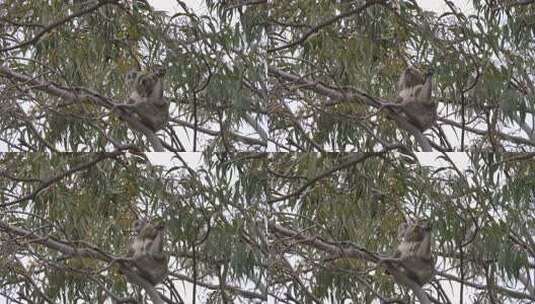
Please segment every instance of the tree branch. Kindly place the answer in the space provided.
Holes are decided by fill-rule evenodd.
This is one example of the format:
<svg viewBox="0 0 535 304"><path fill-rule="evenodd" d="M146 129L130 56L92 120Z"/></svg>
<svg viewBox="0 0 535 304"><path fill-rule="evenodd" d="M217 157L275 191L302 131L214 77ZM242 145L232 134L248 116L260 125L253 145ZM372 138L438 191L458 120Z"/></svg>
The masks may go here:
<svg viewBox="0 0 535 304"><path fill-rule="evenodd" d="M117 103L110 99L88 89L82 88L78 88L74 90L46 80L40 80L14 71L4 66L0 66L0 75L6 76L15 80L33 85L36 89L57 97L71 103L88 101L112 110ZM119 111L115 111L121 119L125 121L134 129L144 134L151 144L156 153L165 151L161 142L154 132L144 125L131 115L128 111L121 110Z"/></svg>
<svg viewBox="0 0 535 304"><path fill-rule="evenodd" d="M332 174L337 171L353 166L369 158L374 156L378 156L389 152L398 146L394 146L389 148L388 148L383 151L379 152L355 153L348 157L346 161L338 165L328 169L313 177L308 180L295 191L280 197L269 200L267 204L270 204L300 195L304 191L318 181Z"/></svg>
<svg viewBox="0 0 535 304"><path fill-rule="evenodd" d="M535 146L535 141L532 140L519 137L506 134L501 132L495 131L493 132L499 137L514 143L519 144L525 144L531 146ZM487 130L481 130L474 128L466 127L459 123L445 118L441 118L440 121L449 125L464 129L475 134L482 135L487 135L489 131Z"/></svg>
<svg viewBox="0 0 535 304"><path fill-rule="evenodd" d="M308 80L300 76L285 72L273 66L268 66L268 73L274 76L303 86L305 89L310 90L318 94L326 96L332 99L330 103L326 101L325 106L335 105L339 101L350 101L357 100L363 103L381 110L386 110L387 115L396 122L398 126L404 129L413 135L421 147L424 152L431 152L432 148L427 139L420 130L407 121L406 118L386 106L386 105L394 103L381 98L375 98L362 91L356 90L352 90L352 92L335 89L329 87L316 81Z"/></svg>
<svg viewBox="0 0 535 304"><path fill-rule="evenodd" d="M155 287L149 282L134 272L127 267L119 263L120 270L124 273L127 278L129 282L133 283L143 288L147 293L151 299L154 304L164 304L164 303Z"/></svg>
<svg viewBox="0 0 535 304"><path fill-rule="evenodd" d="M219 131L216 131L205 128L199 127L192 123L185 121L173 118L169 119L179 125L193 129L198 131L202 133L214 136L219 136L221 135ZM249 137L238 134L234 132L229 132L230 136L234 139L243 143L251 145L256 145L265 146L266 144L264 141Z"/></svg>
<svg viewBox="0 0 535 304"><path fill-rule="evenodd" d="M288 44L281 46L273 48L267 50L267 53L270 53L278 51L289 48L302 43L307 39L313 34L318 32L322 28L330 25L344 18L355 14L359 14L362 11L373 5L379 4L383 4L386 2L383 0L372 0L367 2L361 6L353 10L349 11L345 13L342 13L323 22L313 27L309 30L300 38Z"/></svg>
<svg viewBox="0 0 535 304"><path fill-rule="evenodd" d="M46 26L33 37L23 42L16 45L0 49L0 53L16 49L21 48L30 44L37 42L43 35L57 27L58 27L66 23L75 18L91 12L107 4L114 3L117 1L115 0L99 0L96 5L91 6L79 11L65 17Z"/></svg>
<svg viewBox="0 0 535 304"><path fill-rule="evenodd" d="M27 238L32 238L31 242L40 244L46 247L60 252L69 256L77 256L93 258L112 264L123 259L122 257L116 257L105 253L97 248L76 248L65 242L52 239L48 236L42 236L30 231L7 224L6 222L0 221L0 230L4 231ZM141 286L149 294L154 304L164 304L154 286L131 270L123 263L117 263L120 269L125 275L129 281Z"/></svg>
<svg viewBox="0 0 535 304"><path fill-rule="evenodd" d="M383 262L384 258L373 253L364 248L352 244L351 246L340 246L336 243L326 241L317 236L311 236L304 233L295 231L277 224L271 222L267 225L273 233L294 239L320 250L327 252L336 258L356 258L375 263ZM406 286L411 289L422 304L432 304L424 290L415 282L402 273L390 263L382 263L393 276L396 282Z"/></svg>
<svg viewBox="0 0 535 304"><path fill-rule="evenodd" d="M267 302L267 296L250 291L238 288L239 287L232 286L225 284L223 288L230 290L230 291L246 298L253 299L259 299ZM212 290L220 290L220 284L213 284L196 281L190 277L180 274L174 273L169 274L178 279L190 282L206 288Z"/></svg>
<svg viewBox="0 0 535 304"><path fill-rule="evenodd" d="M53 184L70 175L76 172L87 169L92 166L101 161L105 159L112 158L123 153L123 150L128 149L128 147L123 148L109 153L104 153L100 154L94 159L86 163L79 165L68 170L67 171L51 177L47 177L47 179L41 182L41 184L35 190L28 194L22 197L7 203L0 204L2 208L14 205L21 202L34 198L39 192Z"/></svg>
<svg viewBox="0 0 535 304"><path fill-rule="evenodd" d="M514 290L494 285L492 287L496 292L512 297L519 299L527 299L535 301L535 296L531 296L531 295ZM443 272L438 272L439 275L449 280L455 281L466 285L479 290L487 290L491 287L484 285L466 281L462 281L461 279L456 276Z"/></svg>

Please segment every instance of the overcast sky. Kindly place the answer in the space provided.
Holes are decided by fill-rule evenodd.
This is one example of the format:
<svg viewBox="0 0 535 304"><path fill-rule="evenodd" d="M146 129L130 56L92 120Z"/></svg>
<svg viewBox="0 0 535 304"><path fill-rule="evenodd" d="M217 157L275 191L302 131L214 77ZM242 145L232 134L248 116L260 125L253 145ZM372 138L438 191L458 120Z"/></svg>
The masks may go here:
<svg viewBox="0 0 535 304"><path fill-rule="evenodd" d="M424 9L434 11L438 13L441 13L449 10L449 7L446 5L444 0L416 0L420 6ZM448 0L450 1L463 12L467 12L472 10L473 8L471 4L471 1L467 0Z"/></svg>

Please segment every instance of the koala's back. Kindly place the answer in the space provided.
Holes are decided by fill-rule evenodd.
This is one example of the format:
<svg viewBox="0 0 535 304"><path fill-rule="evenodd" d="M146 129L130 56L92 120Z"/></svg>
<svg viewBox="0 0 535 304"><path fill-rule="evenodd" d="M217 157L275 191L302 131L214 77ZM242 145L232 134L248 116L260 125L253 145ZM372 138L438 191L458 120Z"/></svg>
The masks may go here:
<svg viewBox="0 0 535 304"><path fill-rule="evenodd" d="M414 125L420 129L420 130L424 130L432 127L434 123L437 119L437 104L431 103L420 102L413 98L411 98L404 102L403 111L410 123Z"/></svg>

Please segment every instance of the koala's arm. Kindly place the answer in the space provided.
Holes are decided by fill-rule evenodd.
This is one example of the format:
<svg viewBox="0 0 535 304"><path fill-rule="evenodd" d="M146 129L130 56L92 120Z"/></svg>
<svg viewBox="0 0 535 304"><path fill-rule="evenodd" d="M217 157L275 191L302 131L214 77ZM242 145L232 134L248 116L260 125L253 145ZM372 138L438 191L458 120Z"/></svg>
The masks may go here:
<svg viewBox="0 0 535 304"><path fill-rule="evenodd" d="M163 238L164 234L163 227L156 227L157 231L157 232L148 249L148 254L154 258L160 260L165 258L163 254L163 242L164 242Z"/></svg>
<svg viewBox="0 0 535 304"><path fill-rule="evenodd" d="M149 100L148 102L147 98L144 98L138 96L134 97L129 97L126 103L120 104L116 106L129 109L136 109L140 107L140 105L149 104Z"/></svg>
<svg viewBox="0 0 535 304"><path fill-rule="evenodd" d="M136 94L128 98L127 102L122 104L119 104L116 106L128 109L136 109L155 106L160 107L165 106L169 103L168 102L166 98L162 96L158 96L140 97L140 96Z"/></svg>
<svg viewBox="0 0 535 304"><path fill-rule="evenodd" d="M432 103L432 74L431 72L427 74L427 76L425 82L421 88L417 95L417 99L419 102L426 103Z"/></svg>
<svg viewBox="0 0 535 304"><path fill-rule="evenodd" d="M402 223L398 226L397 237L399 244L391 258L397 259L401 257L402 256L402 252L401 251L403 247L405 235L406 231L408 226L407 223Z"/></svg>
<svg viewBox="0 0 535 304"><path fill-rule="evenodd" d="M408 66L401 74L398 83L398 90L402 90L407 89L413 87L417 85L423 84L425 80L423 76L420 71L411 66Z"/></svg>
<svg viewBox="0 0 535 304"><path fill-rule="evenodd" d="M432 259L431 244L432 240L431 233L430 231L426 231L423 239L420 244L420 245L417 250L417 255L420 257L427 259Z"/></svg>
<svg viewBox="0 0 535 304"><path fill-rule="evenodd" d="M131 240L129 244L127 253L127 257L133 257L135 253L135 249L133 245L134 244L134 240Z"/></svg>
<svg viewBox="0 0 535 304"><path fill-rule="evenodd" d="M409 68L406 68L401 74L399 79L398 82L398 90L402 90L407 88L408 86L409 88L409 83L410 73Z"/></svg>

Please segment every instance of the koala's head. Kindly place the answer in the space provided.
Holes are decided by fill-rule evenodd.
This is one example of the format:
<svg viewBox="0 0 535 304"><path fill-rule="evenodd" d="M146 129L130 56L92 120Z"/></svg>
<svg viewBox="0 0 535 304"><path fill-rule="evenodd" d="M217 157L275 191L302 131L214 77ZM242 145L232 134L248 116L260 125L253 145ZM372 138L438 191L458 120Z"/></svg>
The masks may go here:
<svg viewBox="0 0 535 304"><path fill-rule="evenodd" d="M143 228L147 225L148 221L146 218L141 218L134 221L132 226L133 230L137 236L139 234Z"/></svg>
<svg viewBox="0 0 535 304"><path fill-rule="evenodd" d="M402 241L420 241L424 238L425 234L430 232L432 228L430 222L425 219L417 219L413 222L400 224L398 231L398 239Z"/></svg>
<svg viewBox="0 0 535 304"><path fill-rule="evenodd" d="M131 70L127 72L125 76L125 86L128 88L132 88L134 85L139 73L140 73L139 71L135 70Z"/></svg>
<svg viewBox="0 0 535 304"><path fill-rule="evenodd" d="M154 74L158 77L162 78L166 74L167 70L164 66L160 65L158 65L153 68Z"/></svg>
<svg viewBox="0 0 535 304"><path fill-rule="evenodd" d="M155 224L155 229L158 230L164 230L165 228L165 224L160 222L156 223Z"/></svg>
<svg viewBox="0 0 535 304"><path fill-rule="evenodd" d="M430 231L432 228L431 222L427 219L420 218L416 220L414 224L420 229L424 231Z"/></svg>
<svg viewBox="0 0 535 304"><path fill-rule="evenodd" d="M425 80L421 72L415 68L411 66L409 66L403 71L402 76L398 85L399 90L403 89L410 88L424 83Z"/></svg>
<svg viewBox="0 0 535 304"><path fill-rule="evenodd" d="M426 234L430 233L431 229L431 225L428 220L424 220L418 219L415 223L411 224L407 230L407 233L405 237L406 237L407 241L422 241Z"/></svg>
<svg viewBox="0 0 535 304"><path fill-rule="evenodd" d="M154 74L148 73L138 73L138 74L135 81L135 88L138 94L142 97L147 97L151 95L157 80Z"/></svg>

